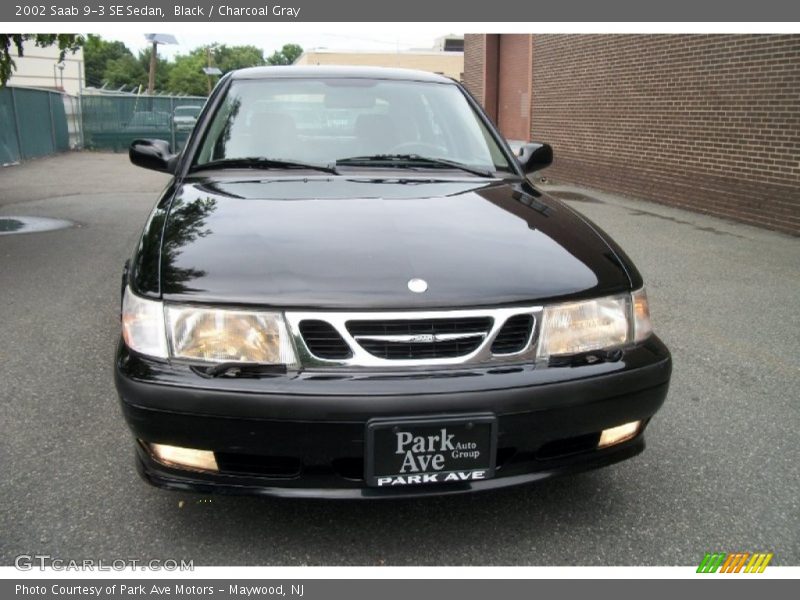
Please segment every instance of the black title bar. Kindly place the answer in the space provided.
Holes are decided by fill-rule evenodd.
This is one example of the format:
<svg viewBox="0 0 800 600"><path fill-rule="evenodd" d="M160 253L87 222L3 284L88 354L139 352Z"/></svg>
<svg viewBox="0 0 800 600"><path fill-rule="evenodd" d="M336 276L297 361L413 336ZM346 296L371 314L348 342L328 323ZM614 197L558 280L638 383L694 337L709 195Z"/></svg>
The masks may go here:
<svg viewBox="0 0 800 600"><path fill-rule="evenodd" d="M571 0L545 1L495 0L480 3L451 0L404 0L397 2L382 2L374 0L287 0L283 2L266 2L254 0L46 0L39 2L25 0L12 0L0 3L0 18L7 28L15 23L30 22L234 22L250 21L311 22L515 22L787 22L800 21L800 3L783 0L760 0L756 4L750 0L671 0L667 2L652 2L644 0Z"/></svg>

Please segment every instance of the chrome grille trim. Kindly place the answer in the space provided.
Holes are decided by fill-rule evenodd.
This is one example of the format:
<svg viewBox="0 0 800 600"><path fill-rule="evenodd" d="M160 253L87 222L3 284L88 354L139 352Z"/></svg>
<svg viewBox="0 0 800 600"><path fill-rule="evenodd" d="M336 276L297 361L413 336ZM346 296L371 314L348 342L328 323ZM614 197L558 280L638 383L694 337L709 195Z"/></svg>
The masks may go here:
<svg viewBox="0 0 800 600"><path fill-rule="evenodd" d="M364 340L373 341L381 341L403 343L432 343L438 341L445 341L460 340L474 338L485 338L487 334L483 332L477 332L473 333L450 333L428 334L418 334L402 335L398 334L376 335L354 335L356 341Z"/></svg>
<svg viewBox="0 0 800 600"><path fill-rule="evenodd" d="M380 368L389 369L400 369L426 367L452 367L478 365L490 366L497 364L531 361L535 360L536 350L536 332L543 306L527 306L502 308L453 310L352 312L328 311L287 311L285 315L302 368L327 370L339 368L370 369ZM468 354L456 357L425 359L386 359L372 355L359 344L358 337L380 337L384 341L389 337L402 337L404 342L412 341L406 336L352 336L345 325L349 321L380 321L438 319L455 319L481 317L492 319L491 329L485 333L466 332L450 334L465 338L484 337L478 347ZM300 331L300 323L305 320L321 320L330 324L350 348L352 356L346 359L326 359L315 356L308 348ZM522 314L532 315L533 321L529 338L522 351L510 354L493 355L490 347L508 318ZM423 338L415 343L427 343Z"/></svg>

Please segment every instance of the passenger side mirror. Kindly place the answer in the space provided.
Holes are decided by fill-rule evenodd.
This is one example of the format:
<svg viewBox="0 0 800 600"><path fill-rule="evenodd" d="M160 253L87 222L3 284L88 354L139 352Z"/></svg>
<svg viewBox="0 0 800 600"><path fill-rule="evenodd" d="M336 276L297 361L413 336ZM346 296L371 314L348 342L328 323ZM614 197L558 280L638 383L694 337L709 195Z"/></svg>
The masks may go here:
<svg viewBox="0 0 800 600"><path fill-rule="evenodd" d="M520 148L518 160L522 167L524 172L528 174L544 169L552 163L553 159L553 152L552 148L549 144L541 143L530 143L524 145Z"/></svg>
<svg viewBox="0 0 800 600"><path fill-rule="evenodd" d="M129 157L131 162L135 165L145 168L162 172L170 173L174 173L176 168L178 155L171 153L169 143L163 140L157 139L137 139L132 142L129 149Z"/></svg>

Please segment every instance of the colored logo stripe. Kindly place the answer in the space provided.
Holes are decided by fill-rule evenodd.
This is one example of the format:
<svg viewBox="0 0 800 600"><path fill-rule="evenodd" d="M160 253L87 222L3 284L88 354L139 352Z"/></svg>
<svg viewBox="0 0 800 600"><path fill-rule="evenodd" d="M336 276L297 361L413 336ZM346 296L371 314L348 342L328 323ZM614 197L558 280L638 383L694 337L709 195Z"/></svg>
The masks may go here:
<svg viewBox="0 0 800 600"><path fill-rule="evenodd" d="M763 573L773 556L773 553L755 553L752 557L744 571L746 573Z"/></svg>
<svg viewBox="0 0 800 600"><path fill-rule="evenodd" d="M726 553L713 553L715 554L706 553L697 570L698 573L715 573L726 557Z"/></svg>
<svg viewBox="0 0 800 600"><path fill-rule="evenodd" d="M738 573L741 569L747 559L750 555L749 553L735 553L728 555L727 559L722 566L720 573Z"/></svg>
<svg viewBox="0 0 800 600"><path fill-rule="evenodd" d="M756 553L752 554L746 553L706 553L703 559L697 569L696 573L715 573L718 571L721 573L763 573L773 557L773 553Z"/></svg>

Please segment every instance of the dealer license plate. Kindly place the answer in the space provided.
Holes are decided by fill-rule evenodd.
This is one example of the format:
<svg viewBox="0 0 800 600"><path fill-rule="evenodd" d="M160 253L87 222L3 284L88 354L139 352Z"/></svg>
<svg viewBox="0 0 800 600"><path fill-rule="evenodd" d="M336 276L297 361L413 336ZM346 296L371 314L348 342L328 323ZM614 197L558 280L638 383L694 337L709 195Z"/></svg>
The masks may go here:
<svg viewBox="0 0 800 600"><path fill-rule="evenodd" d="M368 422L366 434L366 480L368 485L376 487L394 487L411 485L472 482L488 479L494 476L497 432L497 420L492 414L394 419L375 419Z"/></svg>

